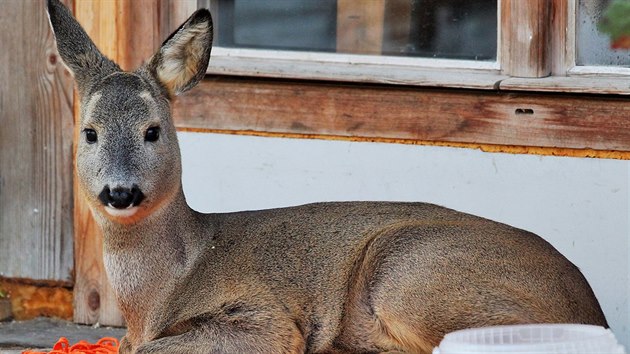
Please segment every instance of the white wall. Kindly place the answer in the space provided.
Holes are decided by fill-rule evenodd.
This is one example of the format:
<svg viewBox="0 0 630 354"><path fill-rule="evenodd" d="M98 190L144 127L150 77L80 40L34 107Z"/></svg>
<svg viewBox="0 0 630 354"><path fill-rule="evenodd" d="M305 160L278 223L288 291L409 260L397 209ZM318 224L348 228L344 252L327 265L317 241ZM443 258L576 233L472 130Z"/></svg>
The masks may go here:
<svg viewBox="0 0 630 354"><path fill-rule="evenodd" d="M180 133L183 162L184 189L190 205L199 211L214 212L281 207L319 201L366 200L427 201L482 216L535 232L550 242L582 270L592 286L617 337L626 347L630 348L629 312L630 202L630 161L486 153L470 149L355 142L268 138L228 135Z"/></svg>

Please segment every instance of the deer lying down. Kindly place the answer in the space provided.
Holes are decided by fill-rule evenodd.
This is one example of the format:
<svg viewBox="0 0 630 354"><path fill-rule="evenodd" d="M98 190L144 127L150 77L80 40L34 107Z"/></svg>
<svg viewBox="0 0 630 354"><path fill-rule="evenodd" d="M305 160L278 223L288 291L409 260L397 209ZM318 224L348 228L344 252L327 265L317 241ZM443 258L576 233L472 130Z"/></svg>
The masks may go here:
<svg viewBox="0 0 630 354"><path fill-rule="evenodd" d="M370 202L322 203L288 208L221 214L202 214L189 209L182 191L180 154L170 109L171 99L193 87L204 76L210 56L213 23L207 9L197 11L169 37L147 64L132 72L125 72L101 54L66 8L56 0L48 0L48 11L61 57L77 81L81 107L76 163L80 188L104 234L104 264L129 330L121 343L120 353L269 353L400 352L429 353L445 333L462 328L504 324L563 322L608 325L597 301L582 273L548 243L531 233L495 222L430 204Z"/></svg>

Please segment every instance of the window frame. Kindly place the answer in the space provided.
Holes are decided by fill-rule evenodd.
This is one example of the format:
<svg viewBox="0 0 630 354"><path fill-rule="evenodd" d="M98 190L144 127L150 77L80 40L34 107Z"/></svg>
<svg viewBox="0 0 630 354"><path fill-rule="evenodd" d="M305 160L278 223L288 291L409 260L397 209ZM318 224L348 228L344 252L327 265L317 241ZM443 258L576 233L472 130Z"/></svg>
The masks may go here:
<svg viewBox="0 0 630 354"><path fill-rule="evenodd" d="M577 65L577 30L578 0L572 0L567 3L567 10L569 20L567 29L566 44L567 62L566 75L571 76L592 76L597 75L606 78L621 78L630 76L630 67L608 66L582 65Z"/></svg>
<svg viewBox="0 0 630 354"><path fill-rule="evenodd" d="M482 61L381 56L350 54L214 47L207 74L273 78L373 83L419 86L537 91L546 92L565 92L630 95L630 87L624 82L630 74L630 69L608 66L576 66L576 32L577 0L532 0L528 1L510 0L497 0L497 52L496 61ZM209 7L216 13L217 7L208 0L197 0L197 6ZM534 33L533 39L523 40L523 33Z"/></svg>
<svg viewBox="0 0 630 354"><path fill-rule="evenodd" d="M501 72L500 58L502 50L500 50L501 36L500 27L497 36L497 59L493 61L485 61L438 59L415 57L404 57L356 54L313 52L277 50L213 47L212 57L206 74L212 75L229 75L273 78L375 83L426 86L491 89L495 88L497 82L506 78ZM209 0L199 0L198 6L209 7L212 13L218 13L218 6ZM499 17L501 0L499 0L497 17Z"/></svg>

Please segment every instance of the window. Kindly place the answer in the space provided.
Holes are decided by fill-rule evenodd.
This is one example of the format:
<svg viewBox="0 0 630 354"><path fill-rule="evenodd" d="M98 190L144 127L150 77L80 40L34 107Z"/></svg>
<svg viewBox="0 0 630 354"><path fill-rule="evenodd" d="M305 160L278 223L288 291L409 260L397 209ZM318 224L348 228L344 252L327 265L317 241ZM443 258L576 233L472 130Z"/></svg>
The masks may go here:
<svg viewBox="0 0 630 354"><path fill-rule="evenodd" d="M625 30L626 35L630 34L630 2L626 0L577 0L577 4L574 2L570 3L569 9L575 17L575 25L570 27L569 37L574 37L572 42L567 46L570 62L567 71L568 75L576 75L620 77L625 81L630 74L630 49L628 45L620 47L613 37L619 34L620 28ZM624 90L615 93L629 94L627 84ZM602 24L608 23L608 29Z"/></svg>
<svg viewBox="0 0 630 354"><path fill-rule="evenodd" d="M607 0L580 0L578 4L576 26L576 65L583 66L630 66L630 53L627 48L615 48L615 44L610 35L602 31L601 25L605 19L605 15L609 8L611 17L618 16L628 16L629 18L626 22L630 25L630 17L630 13L615 13L615 8L610 8L611 2ZM613 23L609 27L617 27L617 24ZM614 17L608 21L616 20Z"/></svg>
<svg viewBox="0 0 630 354"><path fill-rule="evenodd" d="M497 49L496 39L497 35L497 0L468 1L454 0L445 1L425 0L382 1L374 0L366 2L342 0L268 0L263 2L254 0L217 0L216 4L220 26L218 32L218 47L324 52L393 56L495 61Z"/></svg>
<svg viewBox="0 0 630 354"><path fill-rule="evenodd" d="M630 50L611 48L609 38L598 25L610 5L618 0L572 0L560 1L538 0L478 0L473 2L464 0L266 0L199 0L198 5L210 7L215 17L216 38L209 73L234 75L364 82L395 84L493 89L500 88L507 89L630 94L630 87L620 80L630 74Z"/></svg>
<svg viewBox="0 0 630 354"><path fill-rule="evenodd" d="M366 1L346 0L212 0L199 3L211 7L216 24L215 46L209 72L213 73L291 78L319 79L341 81L360 81L419 85L430 84L453 86L492 88L500 75L498 48L498 0L480 0L473 2L461 0L373 0ZM436 72L436 68L459 71L446 76L443 72Z"/></svg>

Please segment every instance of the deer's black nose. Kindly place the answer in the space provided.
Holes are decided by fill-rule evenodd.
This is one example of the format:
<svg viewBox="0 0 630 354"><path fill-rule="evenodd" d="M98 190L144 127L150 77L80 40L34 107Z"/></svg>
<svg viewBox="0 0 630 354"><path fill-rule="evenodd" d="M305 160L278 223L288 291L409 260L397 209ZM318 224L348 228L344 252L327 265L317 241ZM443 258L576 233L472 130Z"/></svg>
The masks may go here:
<svg viewBox="0 0 630 354"><path fill-rule="evenodd" d="M99 198L104 205L119 209L124 209L133 206L139 205L145 197L137 185L133 185L132 188L116 187L111 189L107 184L99 194Z"/></svg>

